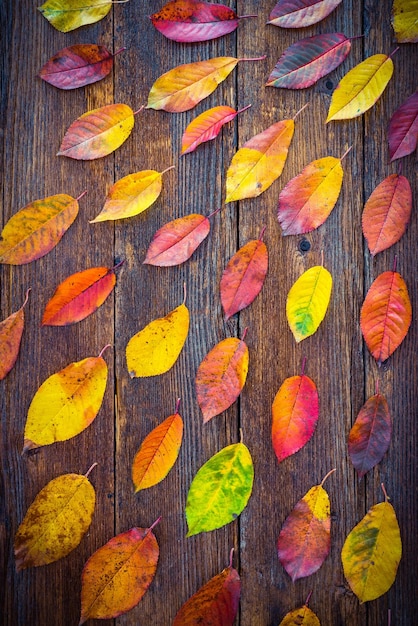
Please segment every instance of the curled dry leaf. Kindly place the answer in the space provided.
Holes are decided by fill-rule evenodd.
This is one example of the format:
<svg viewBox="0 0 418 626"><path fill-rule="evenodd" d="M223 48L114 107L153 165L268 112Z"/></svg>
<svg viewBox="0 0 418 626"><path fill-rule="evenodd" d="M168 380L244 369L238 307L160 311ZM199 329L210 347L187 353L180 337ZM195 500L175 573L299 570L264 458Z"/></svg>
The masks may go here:
<svg viewBox="0 0 418 626"><path fill-rule="evenodd" d="M268 23L284 28L300 28L312 25L322 20L330 14L343 0L279 0L270 15Z"/></svg>
<svg viewBox="0 0 418 626"><path fill-rule="evenodd" d="M14 541L14 548L17 572L26 568L39 566L54 562L64 557L77 547L90 526L95 506L95 490L86 476L75 474L64 474L50 481L38 494L28 509L24 518L17 531Z"/></svg>
<svg viewBox="0 0 418 626"><path fill-rule="evenodd" d="M109 74L113 66L113 55L109 52L105 46L93 44L77 44L62 49L49 59L47 63L42 67L39 73L40 78L59 89L68 90L77 88L94 83L102 79Z"/></svg>
<svg viewBox="0 0 418 626"><path fill-rule="evenodd" d="M66 194L59 194L31 202L11 217L4 227L0 237L0 263L6 263L14 265L20 265L29 263L44 256L56 246L78 215L79 207L78 201L82 196L76 199Z"/></svg>
<svg viewBox="0 0 418 626"><path fill-rule="evenodd" d="M25 300L20 309L13 313L0 323L0 380L4 379L5 377L13 367L17 359L19 353L21 340L24 327L24 308L28 300L30 290L28 289Z"/></svg>
<svg viewBox="0 0 418 626"><path fill-rule="evenodd" d="M112 5L112 0L47 0L39 9L43 16L58 30L62 32L68 32L76 29L82 26L98 22L108 14Z"/></svg>
<svg viewBox="0 0 418 626"><path fill-rule="evenodd" d="M296 341L299 342L315 333L325 316L330 299L332 287L332 277L329 271L322 266L316 266L305 271L293 285L289 291L286 303L286 313L288 322Z"/></svg>
<svg viewBox="0 0 418 626"><path fill-rule="evenodd" d="M391 161L401 158L410 154L416 149L418 138L418 91L416 91L394 112L389 122L388 133L389 150Z"/></svg>
<svg viewBox="0 0 418 626"><path fill-rule="evenodd" d="M132 609L143 597L150 585L155 575L159 554L159 546L151 528L146 529L134 527L128 531L118 534L95 552L87 561L82 571L81 608L80 626L89 619L109 619L114 618Z"/></svg>
<svg viewBox="0 0 418 626"><path fill-rule="evenodd" d="M396 41L399 43L414 43L418 42L418 0L393 0L392 11L392 25L395 33Z"/></svg>
<svg viewBox="0 0 418 626"><path fill-rule="evenodd" d="M244 111L252 105L250 105L237 111L229 106L217 106L205 111L190 122L185 131L182 137L182 148L181 153L184 154L194 151L200 144L214 139L219 133L223 125L233 120L240 113Z"/></svg>

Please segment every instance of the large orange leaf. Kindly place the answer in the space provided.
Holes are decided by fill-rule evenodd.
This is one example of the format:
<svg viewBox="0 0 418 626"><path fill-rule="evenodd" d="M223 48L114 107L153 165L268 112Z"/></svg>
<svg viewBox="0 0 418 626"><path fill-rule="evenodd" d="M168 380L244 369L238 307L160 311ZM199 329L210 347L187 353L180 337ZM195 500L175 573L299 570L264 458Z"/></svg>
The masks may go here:
<svg viewBox="0 0 418 626"><path fill-rule="evenodd" d="M128 105L119 103L104 106L84 113L72 123L66 132L57 155L64 156L79 160L91 160L103 157L111 153L123 144L129 136L134 126L134 113Z"/></svg>
<svg viewBox="0 0 418 626"><path fill-rule="evenodd" d="M300 28L312 25L322 20L330 14L343 0L279 0L271 12L268 23L284 28Z"/></svg>
<svg viewBox="0 0 418 626"><path fill-rule="evenodd" d="M214 139L219 133L223 125L233 120L236 116L250 107L251 104L237 111L229 106L217 106L205 111L192 120L187 127L182 137L182 148L181 153L184 154L194 151L200 144Z"/></svg>
<svg viewBox="0 0 418 626"><path fill-rule="evenodd" d="M386 360L396 349L401 343L407 334L412 318L412 309L406 284L400 274L394 271L386 271L377 277L369 289L361 309L360 321L362 333L366 342L368 349L379 364Z"/></svg>
<svg viewBox="0 0 418 626"><path fill-rule="evenodd" d="M143 441L140 448L135 456L132 467L132 478L135 488L135 493L143 489L151 487L162 481L172 468L178 456L182 440L183 432L183 421L178 412L179 402L178 400L175 414L169 416L159 425L148 434Z"/></svg>
<svg viewBox="0 0 418 626"><path fill-rule="evenodd" d="M293 581L311 575L319 569L329 553L331 541L330 536L331 519L330 514L330 503L328 494L323 487L324 480L335 470L331 470L324 478L320 484L311 488L296 505L283 524L278 540L278 556L281 563Z"/></svg>
<svg viewBox="0 0 418 626"><path fill-rule="evenodd" d="M129 611L142 599L153 579L156 571L159 554L159 547L152 530L158 520L148 529L135 527L114 537L92 555L85 564L82 574L81 605L81 614L79 626L89 619L111 619Z"/></svg>
<svg viewBox="0 0 418 626"><path fill-rule="evenodd" d="M232 337L221 341L208 353L198 367L196 378L196 389L198 402L202 412L204 423L208 422L211 418L221 413L234 403L240 394L245 384L248 370L249 356L248 349L244 341L245 333L242 340Z"/></svg>
<svg viewBox="0 0 418 626"><path fill-rule="evenodd" d="M412 206L412 190L407 178L398 174L392 174L383 180L374 190L365 204L362 216L362 228L371 254L374 255L388 248L399 240L404 233L410 218Z"/></svg>
<svg viewBox="0 0 418 626"><path fill-rule="evenodd" d="M395 34L396 39L398 43L414 43L418 42L418 0L393 0L392 13L392 24Z"/></svg>
<svg viewBox="0 0 418 626"><path fill-rule="evenodd" d="M74 323L84 319L102 305L115 286L116 282L115 270L117 266L113 268L101 267L94 267L71 275L58 285L54 294L45 307L42 319L42 325L62 326Z"/></svg>
<svg viewBox="0 0 418 626"><path fill-rule="evenodd" d="M23 452L59 441L68 440L81 432L90 425L95 418L101 406L107 382L107 365L100 354L98 357L91 357L70 364L62 370L46 379L34 395L28 411L24 434L24 445Z"/></svg>
<svg viewBox="0 0 418 626"><path fill-rule="evenodd" d="M20 309L13 313L0 323L0 380L4 379L15 363L19 353L20 345L24 327L24 308L27 302L30 289L28 289L25 300Z"/></svg>
<svg viewBox="0 0 418 626"><path fill-rule="evenodd" d="M0 237L0 263L6 263L14 265L19 265L31 262L47 254L56 246L77 216L79 208L78 201L84 193L76 199L66 194L59 194L31 202L11 217L4 227Z"/></svg>
<svg viewBox="0 0 418 626"><path fill-rule="evenodd" d="M265 56L253 59L240 59L233 57L218 57L178 66L170 70L158 78L151 88L148 98L147 108L172 112L181 112L191 109L214 91L221 82L227 78L239 61L262 60Z"/></svg>
<svg viewBox="0 0 418 626"><path fill-rule="evenodd" d="M72 474L62 475L50 481L38 494L28 509L24 518L17 531L14 541L14 548L17 570L48 564L64 557L78 546L82 538L90 526L95 506L95 491L87 477L92 467L86 475Z"/></svg>

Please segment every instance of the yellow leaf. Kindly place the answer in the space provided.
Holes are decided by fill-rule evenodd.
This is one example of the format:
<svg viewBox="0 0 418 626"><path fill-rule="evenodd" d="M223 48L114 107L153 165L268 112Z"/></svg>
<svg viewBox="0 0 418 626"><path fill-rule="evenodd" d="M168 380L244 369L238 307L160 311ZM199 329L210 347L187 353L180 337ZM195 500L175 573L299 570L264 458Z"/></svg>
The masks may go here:
<svg viewBox="0 0 418 626"><path fill-rule="evenodd" d="M110 11L112 4L112 0L48 0L38 9L43 15L55 28L61 32L68 32L84 25L95 23L105 17Z"/></svg>
<svg viewBox="0 0 418 626"><path fill-rule="evenodd" d="M315 333L325 316L328 306L330 298L332 286L332 275L322 266L314 266L302 274L292 286L287 296L286 309L287 318L288 322L296 341L299 342Z"/></svg>
<svg viewBox="0 0 418 626"><path fill-rule="evenodd" d="M77 547L90 525L95 506L95 492L93 487L86 476L75 474L66 474L58 477L49 482L38 494L28 509L24 519L20 525L15 537L14 544L17 571L30 567L45 565L64 557Z"/></svg>
<svg viewBox="0 0 418 626"><path fill-rule="evenodd" d="M162 187L162 175L166 170L162 173L152 170L144 170L124 177L115 183L110 189L102 211L89 223L94 223L131 217L136 215L144 211L151 206L160 195Z"/></svg>
<svg viewBox="0 0 418 626"><path fill-rule="evenodd" d="M394 0L392 11L392 23L396 39L398 43L405 43L407 42L414 43L418 42L418 0Z"/></svg>
<svg viewBox="0 0 418 626"><path fill-rule="evenodd" d="M345 576L352 590L361 602L371 601L383 595L392 585L395 579L398 566L402 553L402 546L399 527L394 509L390 503L386 501L373 506L359 523L354 527L345 540L341 555Z"/></svg>
<svg viewBox="0 0 418 626"><path fill-rule="evenodd" d="M27 420L24 433L24 445L23 452L28 450L59 441L67 440L82 432L95 418L101 406L107 382L107 365L103 358L100 356L87 358L81 361L72 363L59 372L49 377L40 387L33 398L28 411Z"/></svg>
<svg viewBox="0 0 418 626"><path fill-rule="evenodd" d="M175 309L168 313L165 317L156 319L151 322L129 340L126 349L127 368L131 377L144 377L153 376L165 373L173 366L181 351L187 337L189 326L189 312L186 305L182 304Z"/></svg>
<svg viewBox="0 0 418 626"><path fill-rule="evenodd" d="M334 120L350 119L359 116L372 107L381 95L386 87L393 74L393 62L391 58L383 54L377 54L368 58L349 71L342 79L332 94L331 102L326 122Z"/></svg>
<svg viewBox="0 0 418 626"><path fill-rule="evenodd" d="M318 618L314 612L305 604L301 607L293 610L286 614L282 621L280 622L279 626L321 626Z"/></svg>
<svg viewBox="0 0 418 626"><path fill-rule="evenodd" d="M226 188L226 203L246 198L257 197L267 189L281 174L287 157L289 147L293 137L295 124L293 119L287 119L276 123L252 138L235 154L227 171Z"/></svg>

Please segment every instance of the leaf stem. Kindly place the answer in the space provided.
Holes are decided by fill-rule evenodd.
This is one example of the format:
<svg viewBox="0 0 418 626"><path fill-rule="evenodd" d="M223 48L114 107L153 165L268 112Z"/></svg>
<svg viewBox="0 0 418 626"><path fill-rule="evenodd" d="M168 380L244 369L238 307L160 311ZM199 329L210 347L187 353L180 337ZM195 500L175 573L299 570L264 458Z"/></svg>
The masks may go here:
<svg viewBox="0 0 418 626"><path fill-rule="evenodd" d="M186 281L185 283L184 281L183 286L183 290L184 294L183 303L181 304L185 304L186 299L187 295Z"/></svg>
<svg viewBox="0 0 418 626"><path fill-rule="evenodd" d="M263 237L267 227L265 224L262 229L259 236L259 241L261 242L263 241Z"/></svg>
<svg viewBox="0 0 418 626"><path fill-rule="evenodd" d="M175 169L176 166L174 165L171 166L163 170L160 174L161 176L167 172L173 169Z"/></svg>
<svg viewBox="0 0 418 626"><path fill-rule="evenodd" d="M389 500L389 498L387 493L383 482L381 483L381 487L385 497L385 502L388 502Z"/></svg>
<svg viewBox="0 0 418 626"><path fill-rule="evenodd" d="M145 105L141 105L141 107L133 113L134 116L142 111L145 107Z"/></svg>
<svg viewBox="0 0 418 626"><path fill-rule="evenodd" d="M98 464L97 462L94 462L87 471L84 475L87 479L88 477L91 472Z"/></svg>
<svg viewBox="0 0 418 626"><path fill-rule="evenodd" d="M111 271L114 271L120 267L125 263L125 259L122 259L120 262L115 265L114 266Z"/></svg>
<svg viewBox="0 0 418 626"><path fill-rule="evenodd" d="M391 610L389 607L388 612L388 626L391 626Z"/></svg>
<svg viewBox="0 0 418 626"><path fill-rule="evenodd" d="M98 356L98 358L101 358L106 349L112 346L112 344L108 343L110 344L106 344L103 348Z"/></svg>
<svg viewBox="0 0 418 626"><path fill-rule="evenodd" d="M340 158L340 161L342 161L352 149L353 148L352 144L344 153Z"/></svg>
<svg viewBox="0 0 418 626"><path fill-rule="evenodd" d="M152 531L155 526L161 521L162 517L163 516L159 516L154 522L147 530L148 530L148 532Z"/></svg>
<svg viewBox="0 0 418 626"><path fill-rule="evenodd" d="M353 36L355 37L349 37L348 39L351 41L361 38L364 38L365 36L365 34L361 34L363 35Z"/></svg>
<svg viewBox="0 0 418 626"><path fill-rule="evenodd" d="M301 372L300 376L304 376L305 368L307 360L307 358L308 357L304 356L302 362L301 368Z"/></svg>
<svg viewBox="0 0 418 626"><path fill-rule="evenodd" d="M209 219L215 215L219 212L220 212L223 207L220 207L218 208L212 212L207 216L207 219Z"/></svg>
<svg viewBox="0 0 418 626"><path fill-rule="evenodd" d="M324 483L329 476L335 472L336 472L336 468L334 468L328 472L323 479L320 484L321 488L322 487Z"/></svg>
<svg viewBox="0 0 418 626"><path fill-rule="evenodd" d="M175 410L175 414L178 414L179 413L179 409L181 401L181 397L177 398Z"/></svg>
<svg viewBox="0 0 418 626"><path fill-rule="evenodd" d="M394 51L389 55L389 58L392 58L393 54L394 56L395 54L400 48L400 46L399 46L397 47L396 47Z"/></svg>
<svg viewBox="0 0 418 626"><path fill-rule="evenodd" d="M240 442L242 445L243 441L243 430L241 426L239 430L240 432Z"/></svg>
<svg viewBox="0 0 418 626"><path fill-rule="evenodd" d="M313 593L313 590L311 590L308 595L305 602L305 606L308 606L308 604Z"/></svg>
<svg viewBox="0 0 418 626"><path fill-rule="evenodd" d="M309 104L309 102L307 103L299 109L299 110L295 115L293 118L294 121L298 116Z"/></svg>
<svg viewBox="0 0 418 626"><path fill-rule="evenodd" d="M76 199L78 201L87 194L87 190L86 190L82 192Z"/></svg>
<svg viewBox="0 0 418 626"><path fill-rule="evenodd" d="M252 106L252 104L250 104L246 106L238 110L237 109L236 115L237 115L243 112Z"/></svg>
<svg viewBox="0 0 418 626"><path fill-rule="evenodd" d="M231 548L230 552L229 561L229 567L232 568L233 564L232 566L234 552L234 548Z"/></svg>
<svg viewBox="0 0 418 626"><path fill-rule="evenodd" d="M29 287L26 292L25 299L21 307L21 309L23 309L27 303L28 301L29 294L32 288L30 287Z"/></svg>
<svg viewBox="0 0 418 626"><path fill-rule="evenodd" d="M126 50L127 49L125 45L124 47L121 48L116 51L113 55L113 57L114 57L119 54Z"/></svg>
<svg viewBox="0 0 418 626"><path fill-rule="evenodd" d="M238 19L240 19L255 18L259 16L255 14L247 15L238 16Z"/></svg>
<svg viewBox="0 0 418 626"><path fill-rule="evenodd" d="M248 327L245 327L244 332L243 330L243 334L241 340L241 341L245 341L244 340L246 336L248 331Z"/></svg>
<svg viewBox="0 0 418 626"><path fill-rule="evenodd" d="M395 271L396 273L397 263L398 258L396 254L394 257L393 270L394 273Z"/></svg>
<svg viewBox="0 0 418 626"><path fill-rule="evenodd" d="M249 58L239 58L238 61L258 61L265 60L267 55L262 55L264 56Z"/></svg>
<svg viewBox="0 0 418 626"><path fill-rule="evenodd" d="M375 395L379 395L379 381L380 380L376 379L375 386Z"/></svg>

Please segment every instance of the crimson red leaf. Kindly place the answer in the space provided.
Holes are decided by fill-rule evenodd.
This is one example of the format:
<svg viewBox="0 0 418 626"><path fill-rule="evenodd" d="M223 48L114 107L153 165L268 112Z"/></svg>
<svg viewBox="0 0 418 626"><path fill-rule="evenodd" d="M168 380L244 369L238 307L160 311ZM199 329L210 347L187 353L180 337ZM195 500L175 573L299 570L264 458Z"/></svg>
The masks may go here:
<svg viewBox="0 0 418 626"><path fill-rule="evenodd" d="M371 254L374 255L388 248L399 240L404 233L410 218L412 206L412 191L407 177L396 174L392 174L383 180L374 190L365 204L362 217L362 228Z"/></svg>
<svg viewBox="0 0 418 626"><path fill-rule="evenodd" d="M285 28L299 28L309 26L322 20L330 14L343 0L279 0L270 15L268 23Z"/></svg>
<svg viewBox="0 0 418 626"><path fill-rule="evenodd" d="M113 56L103 45L89 44L77 44L62 49L48 60L48 61L40 70L39 75L42 79L58 88L65 90L74 89L80 87L99 81L110 73L113 65Z"/></svg>
<svg viewBox="0 0 418 626"><path fill-rule="evenodd" d="M416 91L395 111L391 118L389 123L388 134L389 150L391 161L405 156L411 153L416 149L418 138L418 91Z"/></svg>
<svg viewBox="0 0 418 626"><path fill-rule="evenodd" d="M349 434L348 443L348 450L351 461L360 476L361 477L381 461L389 446L391 437L392 427L388 405L385 397L378 393L368 399L361 409Z"/></svg>
<svg viewBox="0 0 418 626"><path fill-rule="evenodd" d="M269 77L266 85L282 88L295 89L307 88L329 73L341 64L350 52L351 46L350 40L343 33L327 33L306 38L291 45L283 53Z"/></svg>

